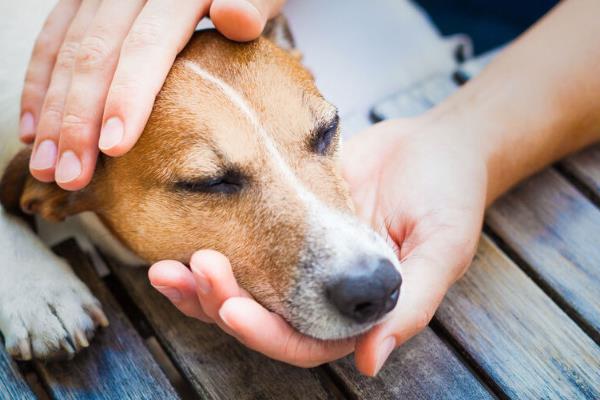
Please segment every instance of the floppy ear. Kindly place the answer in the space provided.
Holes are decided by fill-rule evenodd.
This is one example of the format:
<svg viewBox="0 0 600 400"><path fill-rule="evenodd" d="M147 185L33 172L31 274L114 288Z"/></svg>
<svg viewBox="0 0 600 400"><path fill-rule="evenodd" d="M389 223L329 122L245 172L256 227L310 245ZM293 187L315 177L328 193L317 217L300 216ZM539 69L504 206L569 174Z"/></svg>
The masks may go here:
<svg viewBox="0 0 600 400"><path fill-rule="evenodd" d="M282 49L286 51L299 60L302 60L302 54L296 47L296 45L286 17L281 13L267 22L263 31L262 36L268 39Z"/></svg>
<svg viewBox="0 0 600 400"><path fill-rule="evenodd" d="M31 152L31 146L20 151L11 161L5 171L0 182L0 202L6 211L16 214L23 212L31 215L36 214L49 221L62 221L68 216L87 210L82 192L71 192L63 190L54 183L43 183L36 180L30 175L28 165Z"/></svg>

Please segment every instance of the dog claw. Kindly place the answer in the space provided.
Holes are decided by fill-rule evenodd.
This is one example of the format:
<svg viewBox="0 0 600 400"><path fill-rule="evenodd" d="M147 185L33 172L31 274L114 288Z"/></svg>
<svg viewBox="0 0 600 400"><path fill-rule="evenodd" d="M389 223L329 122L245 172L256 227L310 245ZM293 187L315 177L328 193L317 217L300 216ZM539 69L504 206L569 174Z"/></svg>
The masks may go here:
<svg viewBox="0 0 600 400"><path fill-rule="evenodd" d="M21 355L21 359L25 361L28 361L32 359L32 356L31 347L28 339L21 339L19 342L19 350Z"/></svg>
<svg viewBox="0 0 600 400"><path fill-rule="evenodd" d="M76 329L73 335L75 343L76 343L78 347L85 348L89 347L89 345L90 345L85 333L81 330L80 329Z"/></svg>
<svg viewBox="0 0 600 400"><path fill-rule="evenodd" d="M67 353L67 357L68 359L72 359L74 356L76 351L73 347L65 338L61 339L60 344L61 348Z"/></svg>
<svg viewBox="0 0 600 400"><path fill-rule="evenodd" d="M108 327L109 323L108 319L103 311L100 307L101 306L94 305L89 308L89 312L94 322L98 325L104 328Z"/></svg>
<svg viewBox="0 0 600 400"><path fill-rule="evenodd" d="M7 348L8 353L13 357L19 360L24 361L30 361L32 358L32 354L30 344L28 339L22 339L18 341L17 345Z"/></svg>

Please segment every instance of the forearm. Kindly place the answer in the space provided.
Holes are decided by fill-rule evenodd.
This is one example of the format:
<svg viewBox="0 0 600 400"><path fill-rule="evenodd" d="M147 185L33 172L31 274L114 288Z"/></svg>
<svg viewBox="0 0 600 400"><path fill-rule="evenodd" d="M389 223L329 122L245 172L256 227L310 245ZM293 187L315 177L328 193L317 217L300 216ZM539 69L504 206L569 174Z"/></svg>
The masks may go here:
<svg viewBox="0 0 600 400"><path fill-rule="evenodd" d="M600 13L600 2L593 0L572 0L562 3L508 48L480 75L449 99L431 112L425 117L441 129L449 126L456 140L481 152L488 167L487 205L517 182L557 160L600 139L600 25L596 16Z"/></svg>

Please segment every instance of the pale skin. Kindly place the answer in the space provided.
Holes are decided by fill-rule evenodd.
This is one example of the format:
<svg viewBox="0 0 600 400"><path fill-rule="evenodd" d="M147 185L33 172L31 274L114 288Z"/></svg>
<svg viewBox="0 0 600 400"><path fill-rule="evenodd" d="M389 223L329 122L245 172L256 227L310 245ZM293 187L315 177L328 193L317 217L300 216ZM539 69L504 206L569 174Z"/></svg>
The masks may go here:
<svg viewBox="0 0 600 400"><path fill-rule="evenodd" d="M366 375L374 375L380 370L391 351L425 328L451 285L465 273L474 255L480 233L485 208L514 184L564 156L600 140L600 75L598 71L600 60L600 27L596 18L600 9L596 0L570 0L562 3L507 49L479 76L435 109L418 118L380 123L353 138L344 147L344 175L350 186L358 214L396 244L403 264L403 284L400 300L388 319L359 338L336 342L323 342L299 334L280 317L255 302L236 282L226 257L211 250L200 250L190 260L191 270L176 261L161 261L149 270L150 282L186 315L216 324L245 345L272 358L303 367L316 366L354 352L357 368Z"/></svg>
<svg viewBox="0 0 600 400"><path fill-rule="evenodd" d="M139 137L149 117L156 95L162 86L177 54L186 44L200 20L209 15L219 32L232 40L245 41L257 38L261 33L267 20L278 13L285 0L180 0L176 2L164 0L60 0L49 16L36 42L27 72L21 102L20 139L27 143L34 143L34 150L30 163L31 174L42 182L55 182L65 190L80 190L91 181L99 150L110 156L120 156L131 149Z"/></svg>

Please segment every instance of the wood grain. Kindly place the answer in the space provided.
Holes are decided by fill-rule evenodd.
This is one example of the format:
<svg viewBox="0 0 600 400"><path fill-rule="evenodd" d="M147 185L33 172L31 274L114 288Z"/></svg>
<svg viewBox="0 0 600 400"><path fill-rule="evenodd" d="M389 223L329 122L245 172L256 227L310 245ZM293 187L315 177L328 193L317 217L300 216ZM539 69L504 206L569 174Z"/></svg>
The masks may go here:
<svg viewBox="0 0 600 400"><path fill-rule="evenodd" d="M600 145L595 145L580 152L560 162L562 166L571 174L581 181L586 187L600 197Z"/></svg>
<svg viewBox="0 0 600 400"><path fill-rule="evenodd" d="M469 271L449 292L436 315L438 321L460 347L496 385L509 398L562 398L593 399L600 398L600 350L588 336L487 237L483 236L475 259Z"/></svg>
<svg viewBox="0 0 600 400"><path fill-rule="evenodd" d="M148 284L147 269L136 269L112 265L113 271L134 301L144 314L155 331L158 338L182 373L203 397L213 399L318 399L333 398L334 394L324 386L321 381L324 377L319 369L306 369L296 368L267 358L248 349L213 325L208 325L184 316L161 295Z"/></svg>
<svg viewBox="0 0 600 400"><path fill-rule="evenodd" d="M0 399L36 400L36 397L19 371L16 365L9 355L5 351L3 342L0 341L1 348L0 349Z"/></svg>
<svg viewBox="0 0 600 400"><path fill-rule="evenodd" d="M487 213L487 224L525 263L526 271L560 303L578 321L584 326L586 331L596 342L600 344L600 210L581 194L554 170L546 170L521 185L499 200Z"/></svg>
<svg viewBox="0 0 600 400"><path fill-rule="evenodd" d="M39 363L35 365L53 397L60 399L66 398L75 399L176 399L178 396L135 330L107 289L99 279L85 256L77 247L72 240L59 245L55 250L69 261L78 275L88 286L101 302L110 322L109 327L97 333L90 346L70 361L45 364Z"/></svg>
<svg viewBox="0 0 600 400"><path fill-rule="evenodd" d="M486 388L461 362L445 343L440 340L431 329L427 329L393 352L386 364L377 377L373 378L366 377L357 372L351 356L330 365L345 385L357 398L386 400L391 399L466 399L470 398L483 399L493 398Z"/></svg>

